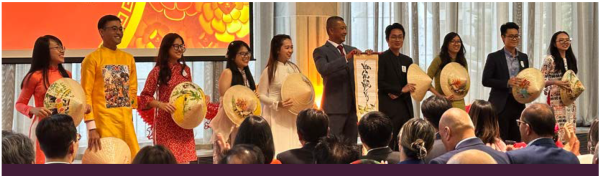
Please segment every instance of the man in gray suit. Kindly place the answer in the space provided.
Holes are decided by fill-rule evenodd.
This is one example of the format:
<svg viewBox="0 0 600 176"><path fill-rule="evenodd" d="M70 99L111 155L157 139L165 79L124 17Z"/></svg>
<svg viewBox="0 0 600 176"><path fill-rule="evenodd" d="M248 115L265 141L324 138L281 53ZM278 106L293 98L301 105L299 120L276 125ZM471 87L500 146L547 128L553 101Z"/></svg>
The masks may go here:
<svg viewBox="0 0 600 176"><path fill-rule="evenodd" d="M328 18L326 27L329 38L327 42L322 46L315 49L313 55L316 67L324 81L323 100L322 98L321 107L329 117L330 134L341 136L345 137L355 145L357 141L357 118L355 106L354 86L355 86L354 80L353 59L354 54L360 54L361 51L349 45L342 44L345 40L347 33L347 27L342 17L337 16L333 16Z"/></svg>

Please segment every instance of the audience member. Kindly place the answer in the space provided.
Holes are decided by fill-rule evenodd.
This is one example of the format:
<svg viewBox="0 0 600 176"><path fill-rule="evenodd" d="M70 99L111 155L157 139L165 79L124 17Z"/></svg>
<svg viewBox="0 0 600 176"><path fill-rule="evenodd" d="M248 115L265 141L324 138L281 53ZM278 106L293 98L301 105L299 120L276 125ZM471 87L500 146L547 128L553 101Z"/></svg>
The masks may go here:
<svg viewBox="0 0 600 176"><path fill-rule="evenodd" d="M450 158L450 160L446 163L449 164L497 164L497 162L488 154L479 150L473 149L469 150L467 150L459 153Z"/></svg>
<svg viewBox="0 0 600 176"><path fill-rule="evenodd" d="M423 101L421 105L421 109L423 116L435 129L435 140L433 144L432 148L428 153L424 161L425 163L429 163L432 159L437 157L447 152L443 144L441 138L438 132L439 131L438 126L440 120L443 113L452 107L452 103L447 99L445 97L432 95Z"/></svg>
<svg viewBox="0 0 600 176"><path fill-rule="evenodd" d="M488 102L483 100L475 100L471 105L470 109L469 114L475 126L475 132L476 136L482 140L486 145L491 147L496 150L506 152L506 145L500 137L500 133L497 114L494 109L492 105Z"/></svg>
<svg viewBox="0 0 600 176"><path fill-rule="evenodd" d="M495 159L498 164L510 164L505 153L497 151L485 145L482 140L476 137L475 134L474 126L468 114L463 109L453 108L444 113L439 123L439 133L446 149L448 152L430 161L430 164L445 164L451 157L460 152L472 149L480 150L487 153Z"/></svg>
<svg viewBox="0 0 600 176"><path fill-rule="evenodd" d="M354 161L358 160L360 154L357 148L350 142L341 137L335 136L329 136L321 139L319 143L316 146L314 152L315 164L349 164Z"/></svg>
<svg viewBox="0 0 600 176"><path fill-rule="evenodd" d="M320 138L327 136L329 129L329 120L327 115L323 111L314 109L306 109L298 113L296 123L298 136L301 144L302 144L302 148L288 150L277 155L277 159L283 164L314 164L313 153L314 149Z"/></svg>
<svg viewBox="0 0 600 176"><path fill-rule="evenodd" d="M42 119L38 124L36 130L36 135L41 149L46 157L46 164L71 164L75 159L79 145L79 141L81 137L77 132L73 120L69 115L61 114L56 114Z"/></svg>
<svg viewBox="0 0 600 176"><path fill-rule="evenodd" d="M33 142L26 136L22 134L9 132L11 131L2 130L2 164L34 164L35 159L35 155L33 147Z"/></svg>
<svg viewBox="0 0 600 176"><path fill-rule="evenodd" d="M527 107L522 113L520 118L517 122L522 140L528 144L526 148L506 152L512 164L579 164L580 162L574 154L561 148L557 147L552 138L554 135L554 129L556 122L553 111L547 104L536 103Z"/></svg>
<svg viewBox="0 0 600 176"><path fill-rule="evenodd" d="M239 130L234 142L234 145L243 144L251 144L257 146L262 152L265 158L264 163L265 164L275 163L280 161L273 161L275 150L272 133L271 129L268 123L263 117L251 115L246 118L242 123L239 128Z"/></svg>
<svg viewBox="0 0 600 176"><path fill-rule="evenodd" d="M399 152L393 151L389 146L391 140L392 140L393 131L392 121L386 115L382 113L377 111L373 111L366 114L362 117L358 125L358 130L361 142L367 151L366 155L361 157L361 159L371 159L377 161L386 161L394 164L399 162L400 156Z"/></svg>
<svg viewBox="0 0 600 176"><path fill-rule="evenodd" d="M435 128L427 121L422 119L417 118L413 118L404 124L400 132L398 137L399 141L400 155L400 164L425 164L424 161L425 158L431 150L434 143Z"/></svg>
<svg viewBox="0 0 600 176"><path fill-rule="evenodd" d="M136 155L132 162L132 164L176 164L178 163L173 153L168 149L162 145L159 144L159 145L143 147Z"/></svg>
<svg viewBox="0 0 600 176"><path fill-rule="evenodd" d="M257 146L250 144L236 144L225 154L223 158L219 163L222 164L264 164L265 162L265 158L261 150Z"/></svg>

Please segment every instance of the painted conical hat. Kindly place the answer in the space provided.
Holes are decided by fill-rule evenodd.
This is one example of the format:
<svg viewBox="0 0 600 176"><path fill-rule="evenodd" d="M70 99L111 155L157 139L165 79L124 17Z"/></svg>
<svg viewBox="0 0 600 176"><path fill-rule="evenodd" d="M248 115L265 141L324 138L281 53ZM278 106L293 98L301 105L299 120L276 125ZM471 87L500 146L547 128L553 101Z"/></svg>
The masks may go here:
<svg viewBox="0 0 600 176"><path fill-rule="evenodd" d="M517 74L516 78L520 78L524 80L519 85L512 87L512 93L515 99L519 102L523 104L529 103L533 101L540 96L545 84L544 76L540 70L533 68L528 68L523 70Z"/></svg>
<svg viewBox="0 0 600 176"><path fill-rule="evenodd" d="M130 164L132 160L131 152L128 145L122 140L118 138L112 137L105 137L100 139L101 145L101 149L95 152L90 148L86 149L82 158L82 164Z"/></svg>
<svg viewBox="0 0 600 176"><path fill-rule="evenodd" d="M175 87L172 91L169 99L169 103L175 107L175 112L171 115L175 123L182 128L187 129L192 129L196 127L201 124L205 117L207 112L207 107L205 99L205 95L202 89L197 85L191 82L182 82Z"/></svg>
<svg viewBox="0 0 600 176"><path fill-rule="evenodd" d="M453 63L449 63L442 69L440 77L440 85L443 92L446 96L454 95L454 100L460 100L464 98L467 94L469 90L470 86L470 77L468 71L463 66L455 62L451 62Z"/></svg>
<svg viewBox="0 0 600 176"><path fill-rule="evenodd" d="M50 85L44 97L43 103L45 108L50 110L54 113L62 114L66 114L72 117L76 127L79 125L83 119L86 108L86 103L85 94L83 89L79 83L74 80L70 78L62 78L57 80Z"/></svg>
<svg viewBox="0 0 600 176"><path fill-rule="evenodd" d="M301 111L305 109L310 108L314 106L315 93L314 88L310 80L301 73L296 73L288 75L286 79L282 85L281 90L282 101L289 99L293 102L292 106L287 109L291 112L296 115Z"/></svg>
<svg viewBox="0 0 600 176"><path fill-rule="evenodd" d="M560 89L560 93L561 99L564 105L569 105L573 103L582 93L585 89L585 88L581 82L578 78L574 71L570 70L566 71L562 78L562 81L568 81L569 83L570 89L566 89L562 88Z"/></svg>
<svg viewBox="0 0 600 176"><path fill-rule="evenodd" d="M411 93L412 98L416 101L419 102L423 99L425 95L431 86L432 79L416 64L411 64L408 69L407 76L407 82L415 84L415 91Z"/></svg>
<svg viewBox="0 0 600 176"><path fill-rule="evenodd" d="M261 115L261 110L260 101L254 92L246 86L237 85L229 88L225 93L223 97L223 107L228 118L238 127L246 117L250 115Z"/></svg>

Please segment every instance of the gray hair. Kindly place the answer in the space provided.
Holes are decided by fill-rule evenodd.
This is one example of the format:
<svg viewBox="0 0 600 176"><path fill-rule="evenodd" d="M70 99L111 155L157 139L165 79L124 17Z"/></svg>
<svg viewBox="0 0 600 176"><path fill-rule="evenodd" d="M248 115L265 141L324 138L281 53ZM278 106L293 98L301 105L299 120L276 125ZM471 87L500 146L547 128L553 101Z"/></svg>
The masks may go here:
<svg viewBox="0 0 600 176"><path fill-rule="evenodd" d="M35 157L34 149L32 140L26 136L22 134L18 133L13 133L3 130L2 133L3 137L2 138L2 164L33 164Z"/></svg>

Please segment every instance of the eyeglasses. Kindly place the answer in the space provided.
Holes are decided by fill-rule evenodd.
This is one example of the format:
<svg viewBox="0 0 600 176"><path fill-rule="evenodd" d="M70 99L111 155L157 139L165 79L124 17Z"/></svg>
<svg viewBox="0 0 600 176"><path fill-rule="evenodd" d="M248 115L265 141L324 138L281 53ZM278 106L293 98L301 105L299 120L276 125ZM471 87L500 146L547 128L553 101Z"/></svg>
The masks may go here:
<svg viewBox="0 0 600 176"><path fill-rule="evenodd" d="M58 46L56 47L52 47L48 48L51 49L49 50L56 49L59 51L66 51L66 47L62 46Z"/></svg>
<svg viewBox="0 0 600 176"><path fill-rule="evenodd" d="M77 132L76 142L79 142L81 138L81 135L78 133Z"/></svg>
<svg viewBox="0 0 600 176"><path fill-rule="evenodd" d="M521 36L517 34L518 35L511 35L505 36L508 38L512 40L516 40L521 38Z"/></svg>
<svg viewBox="0 0 600 176"><path fill-rule="evenodd" d="M237 54L243 57L247 57L251 56L252 53L250 52L241 52L237 53Z"/></svg>
<svg viewBox="0 0 600 176"><path fill-rule="evenodd" d="M562 44L569 43L573 42L572 41L572 38L567 38L569 39L560 39L556 41L560 43Z"/></svg>
<svg viewBox="0 0 600 176"><path fill-rule="evenodd" d="M521 123L529 124L527 122L519 120L518 118L516 121L518 127L519 125L520 127Z"/></svg>
<svg viewBox="0 0 600 176"><path fill-rule="evenodd" d="M112 29L112 31L117 32L118 31L123 32L125 28L117 26L113 26L111 27L104 27L105 30L108 28Z"/></svg>
<svg viewBox="0 0 600 176"><path fill-rule="evenodd" d="M399 40L403 40L404 38L404 36L399 35L397 36L390 36L390 39Z"/></svg>
<svg viewBox="0 0 600 176"><path fill-rule="evenodd" d="M462 44L462 41L460 40L453 40L449 43L454 44Z"/></svg>
<svg viewBox="0 0 600 176"><path fill-rule="evenodd" d="M182 45L177 44L173 44L172 47L176 50L186 51L186 47L185 44L180 44Z"/></svg>

